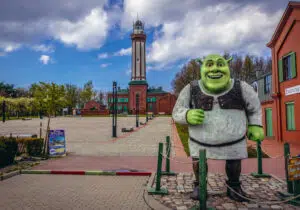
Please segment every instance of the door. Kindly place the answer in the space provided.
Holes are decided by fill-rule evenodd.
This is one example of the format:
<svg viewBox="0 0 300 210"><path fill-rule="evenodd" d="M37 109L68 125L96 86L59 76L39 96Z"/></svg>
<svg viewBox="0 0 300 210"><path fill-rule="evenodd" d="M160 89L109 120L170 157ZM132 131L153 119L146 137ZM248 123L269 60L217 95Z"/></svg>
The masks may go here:
<svg viewBox="0 0 300 210"><path fill-rule="evenodd" d="M273 136L272 121L272 110L271 108L267 108L265 109L266 125L266 136L271 137L269 136Z"/></svg>

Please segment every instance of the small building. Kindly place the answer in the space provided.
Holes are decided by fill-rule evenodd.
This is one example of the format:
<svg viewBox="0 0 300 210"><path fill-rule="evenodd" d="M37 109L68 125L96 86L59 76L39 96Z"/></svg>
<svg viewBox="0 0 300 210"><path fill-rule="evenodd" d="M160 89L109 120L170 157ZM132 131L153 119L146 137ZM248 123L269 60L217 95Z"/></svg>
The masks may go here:
<svg viewBox="0 0 300 210"><path fill-rule="evenodd" d="M176 97L172 94L163 90L161 87L157 88L149 88L148 83L146 79L146 35L144 32L144 24L138 19L133 25L133 31L131 35L132 45L132 57L131 80L129 83L129 88L125 89L117 88L117 107L118 113L126 112L130 114L135 114L137 109L136 104L137 95L139 99L139 104L138 109L140 114L144 114L147 112L151 112L155 114L171 114L176 101ZM112 104L113 100L112 93L111 91L108 95L108 107L111 111L113 106Z"/></svg>
<svg viewBox="0 0 300 210"><path fill-rule="evenodd" d="M91 100L84 104L84 108L80 110L80 114L83 115L105 115L109 114L109 111L107 110L105 105L99 103L94 100Z"/></svg>
<svg viewBox="0 0 300 210"><path fill-rule="evenodd" d="M272 50L272 78L271 76L264 82L268 82L267 88L269 92L269 82L272 81L271 95L265 96L268 98L262 107L264 116L264 126L266 130L267 137L275 140L279 142L299 143L300 139L300 69L300 8L300 2L292 2L294 1L288 3L288 5L271 39L267 46Z"/></svg>
<svg viewBox="0 0 300 210"><path fill-rule="evenodd" d="M272 115L273 109L273 105L274 101L272 97L272 72L268 72L257 76L257 80L251 83L251 85L257 93L261 103L262 111L262 120L263 126L265 130L265 138L268 139L274 139L273 118L273 113Z"/></svg>

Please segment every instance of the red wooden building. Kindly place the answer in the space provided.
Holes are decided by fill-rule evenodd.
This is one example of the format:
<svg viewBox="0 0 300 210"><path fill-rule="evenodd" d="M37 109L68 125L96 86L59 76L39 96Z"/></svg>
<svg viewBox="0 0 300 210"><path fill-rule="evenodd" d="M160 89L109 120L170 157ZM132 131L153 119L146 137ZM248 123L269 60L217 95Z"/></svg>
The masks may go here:
<svg viewBox="0 0 300 210"><path fill-rule="evenodd" d="M126 112L134 114L136 109L136 96L139 95L139 113L143 114L147 111L156 114L162 113L167 114L171 114L176 101L176 97L172 94L162 90L162 88L152 89L148 87L148 83L146 79L146 35L144 32L144 23L137 19L133 26L133 33L131 34L132 46L132 57L131 80L129 83L129 88L125 89L117 88L117 98L118 96L117 108L119 113ZM112 93L108 93L108 105L109 109L112 109Z"/></svg>
<svg viewBox="0 0 300 210"><path fill-rule="evenodd" d="M272 37L270 41L267 45L272 50L272 86L271 93L272 99L266 101L262 104L263 114L263 121L267 138L281 142L300 143L300 69L300 2L289 2L289 3Z"/></svg>

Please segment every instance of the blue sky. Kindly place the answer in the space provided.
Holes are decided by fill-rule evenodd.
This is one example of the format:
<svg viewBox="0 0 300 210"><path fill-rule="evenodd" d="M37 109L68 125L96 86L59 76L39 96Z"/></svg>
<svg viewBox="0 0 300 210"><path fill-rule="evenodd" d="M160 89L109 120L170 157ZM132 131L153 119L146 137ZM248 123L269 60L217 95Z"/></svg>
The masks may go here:
<svg viewBox="0 0 300 210"><path fill-rule="evenodd" d="M185 1L175 0L116 0L112 1L100 0L72 0L55 0L39 4L39 0L33 0L26 4L20 0L11 0L0 4L0 25L2 29L0 33L0 81L14 84L19 87L27 87L32 83L41 81L54 82L61 84L70 83L82 86L87 80L92 80L95 88L99 90L110 91L113 79L123 88L127 87L130 78L131 58L131 45L130 34L132 30L132 22L138 16L145 24L145 31L147 35L147 81L152 86L162 86L165 90L170 91L172 80L183 64L187 63L190 59L204 56L211 53L221 53L226 50L232 53L236 52L242 54L249 53L254 55L269 56L271 51L265 46L270 39L289 1L282 0L262 1L226 0L222 1L214 0L189 0Z"/></svg>

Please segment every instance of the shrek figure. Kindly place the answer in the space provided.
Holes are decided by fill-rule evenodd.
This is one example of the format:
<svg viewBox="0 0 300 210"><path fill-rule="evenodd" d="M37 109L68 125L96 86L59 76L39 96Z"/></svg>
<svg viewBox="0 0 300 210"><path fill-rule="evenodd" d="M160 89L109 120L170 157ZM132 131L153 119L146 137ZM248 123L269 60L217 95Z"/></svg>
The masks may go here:
<svg viewBox="0 0 300 210"><path fill-rule="evenodd" d="M199 159L199 149L206 149L207 158L226 160L227 185L234 189L238 193L246 197L246 193L241 188L240 176L241 172L241 160L248 157L246 137L250 140L261 141L264 139L264 132L262 126L261 108L259 99L257 94L251 86L243 81L236 80L230 77L229 63L232 58L227 60L219 55L212 54L207 56L203 61L196 59L201 65L201 79L193 81L184 87L180 93L173 110L172 116L175 121L180 124L188 124L189 136L189 148L192 159L195 161ZM194 183L194 190L190 197L196 201L199 196L199 167L198 162L193 162L193 168L196 179ZM227 188L227 194L231 199L242 202L243 201L248 201Z"/></svg>

